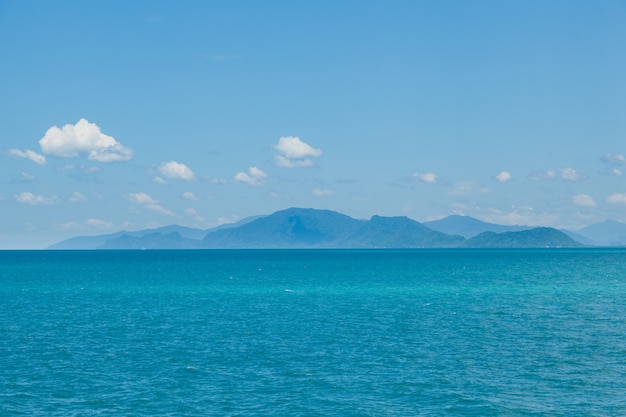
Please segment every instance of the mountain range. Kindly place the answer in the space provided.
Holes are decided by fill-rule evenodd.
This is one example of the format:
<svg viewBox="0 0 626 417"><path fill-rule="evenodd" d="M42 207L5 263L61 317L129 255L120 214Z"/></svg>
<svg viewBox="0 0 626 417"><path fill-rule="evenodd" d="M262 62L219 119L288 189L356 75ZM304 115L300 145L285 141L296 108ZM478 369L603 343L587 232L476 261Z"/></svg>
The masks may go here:
<svg viewBox="0 0 626 417"><path fill-rule="evenodd" d="M106 235L74 237L52 245L48 249L198 249L283 248L544 248L594 246L626 246L626 223L608 222L590 226L576 233L544 227L507 226L484 222L468 216L449 216L443 219L421 223L406 217L392 217L374 216L368 220L356 219L334 211L299 208L290 208L265 216L250 217L235 223L206 230L196 229L175 225L160 228L129 232L123 231Z"/></svg>

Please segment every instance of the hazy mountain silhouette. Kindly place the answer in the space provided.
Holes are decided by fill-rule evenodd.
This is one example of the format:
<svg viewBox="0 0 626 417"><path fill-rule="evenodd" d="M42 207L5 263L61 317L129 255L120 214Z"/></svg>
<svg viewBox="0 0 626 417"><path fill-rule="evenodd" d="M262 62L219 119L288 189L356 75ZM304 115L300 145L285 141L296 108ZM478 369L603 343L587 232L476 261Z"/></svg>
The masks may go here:
<svg viewBox="0 0 626 417"><path fill-rule="evenodd" d="M455 216L436 222L435 227L444 227L454 233L445 233L431 228L407 217L390 217L374 216L369 220L359 220L334 211L300 208L291 208L268 215L246 219L238 224L204 231L176 226L133 232L122 232L106 235L68 239L50 247L54 249L177 249L310 248L513 248L578 247L582 245L564 233L552 228L538 228L498 233L491 231L484 232L467 239L462 234L471 235L481 228L489 228L497 230L510 230L511 226L498 226L467 217ZM458 230L452 228L456 223Z"/></svg>

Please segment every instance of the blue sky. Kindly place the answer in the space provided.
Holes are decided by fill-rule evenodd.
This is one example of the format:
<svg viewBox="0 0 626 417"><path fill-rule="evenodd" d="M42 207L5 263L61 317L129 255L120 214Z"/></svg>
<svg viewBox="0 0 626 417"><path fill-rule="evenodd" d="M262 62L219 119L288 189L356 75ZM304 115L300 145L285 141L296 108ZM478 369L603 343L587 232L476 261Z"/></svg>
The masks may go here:
<svg viewBox="0 0 626 417"><path fill-rule="evenodd" d="M404 215L422 222L460 213L500 224L542 225L575 229L607 219L626 221L626 3L622 1L309 1L190 1L0 1L0 248L40 248L68 237L176 224L204 228L294 206L336 210L357 218Z"/></svg>

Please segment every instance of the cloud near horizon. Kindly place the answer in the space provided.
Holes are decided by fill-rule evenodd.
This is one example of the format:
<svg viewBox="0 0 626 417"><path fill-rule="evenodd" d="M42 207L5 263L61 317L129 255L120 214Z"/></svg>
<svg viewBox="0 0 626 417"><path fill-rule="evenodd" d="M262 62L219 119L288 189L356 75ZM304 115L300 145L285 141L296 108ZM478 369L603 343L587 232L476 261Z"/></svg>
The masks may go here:
<svg viewBox="0 0 626 417"><path fill-rule="evenodd" d="M240 182L248 184L254 186L260 186L264 184L265 177L267 179L268 174L254 166L251 166L248 171L248 173L244 172L240 172L235 175L234 179L236 182Z"/></svg>
<svg viewBox="0 0 626 417"><path fill-rule="evenodd" d="M166 177L170 178L183 180L188 181L195 181L196 179L195 175L191 169L184 164L174 161L166 162L160 164L158 169L161 174Z"/></svg>
<svg viewBox="0 0 626 417"><path fill-rule="evenodd" d="M495 176L495 178L498 182L503 183L510 181L512 178L511 174L507 171L501 171L500 173Z"/></svg>
<svg viewBox="0 0 626 417"><path fill-rule="evenodd" d="M59 202L59 198L55 196L49 197L45 197L41 195L36 195L30 192L23 192L15 196L16 201L19 203L33 205L46 205L55 204Z"/></svg>
<svg viewBox="0 0 626 417"><path fill-rule="evenodd" d="M8 151L9 155L16 156L22 158L28 159L35 163L39 165L45 165L47 162L45 156L39 154L32 150L28 149L24 151L17 149L11 149Z"/></svg>
<svg viewBox="0 0 626 417"><path fill-rule="evenodd" d="M297 137L288 136L279 138L279 142L274 147L282 155L275 155L275 164L280 167L290 168L299 167L307 167L313 165L313 161L308 157L320 157L322 153L321 149L314 148Z"/></svg>
<svg viewBox="0 0 626 417"><path fill-rule="evenodd" d="M615 165L621 165L625 163L626 162L626 158L624 155L620 154L616 154L606 153L602 158L603 161L610 164Z"/></svg>
<svg viewBox="0 0 626 417"><path fill-rule="evenodd" d="M143 192L136 193L132 193L128 194L128 200L134 203L139 204L149 210L172 217L177 216L171 211L166 209L158 204L158 201L154 199L147 194Z"/></svg>
<svg viewBox="0 0 626 417"><path fill-rule="evenodd" d="M333 196L335 194L334 191L327 189L314 189L310 192L316 196L321 197Z"/></svg>
<svg viewBox="0 0 626 417"><path fill-rule="evenodd" d="M605 198L608 203L620 205L626 205L626 194L622 193L615 193Z"/></svg>
<svg viewBox="0 0 626 417"><path fill-rule="evenodd" d="M435 173L429 172L431 173L415 173L413 174L413 178L419 183L434 184L440 181L438 177Z"/></svg>
<svg viewBox="0 0 626 417"><path fill-rule="evenodd" d="M580 194L572 197L572 201L575 205L583 207L596 207L597 205L593 198L590 196L586 194Z"/></svg>
<svg viewBox="0 0 626 417"><path fill-rule="evenodd" d="M111 136L102 133L100 128L95 123L91 123L82 117L75 125L67 124L61 128L54 126L48 129L44 136L39 142L41 149L44 154L50 155L61 158L74 158L83 155L87 155L88 159L106 163L110 162L127 161L131 159L133 153L131 148L123 146Z"/></svg>

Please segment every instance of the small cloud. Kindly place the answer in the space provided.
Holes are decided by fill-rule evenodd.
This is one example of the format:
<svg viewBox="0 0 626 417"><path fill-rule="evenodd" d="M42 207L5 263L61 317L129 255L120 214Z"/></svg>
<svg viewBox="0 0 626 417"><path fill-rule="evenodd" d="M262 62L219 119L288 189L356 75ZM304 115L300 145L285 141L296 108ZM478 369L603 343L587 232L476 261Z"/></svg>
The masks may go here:
<svg viewBox="0 0 626 417"><path fill-rule="evenodd" d="M277 166L285 168L308 167L313 165L313 161L309 159L295 160L290 159L280 155L276 155L275 158L275 162Z"/></svg>
<svg viewBox="0 0 626 417"><path fill-rule="evenodd" d="M335 194L334 191L326 189L322 190L323 189L314 189L310 192L315 195L319 197L333 196Z"/></svg>
<svg viewBox="0 0 626 417"><path fill-rule="evenodd" d="M191 169L184 164L175 161L171 161L166 163L162 163L158 168L160 173L164 176L170 178L179 179L189 181L196 181L195 175Z"/></svg>
<svg viewBox="0 0 626 417"><path fill-rule="evenodd" d="M620 205L626 205L626 194L620 193L616 193L607 197L606 200L608 203Z"/></svg>
<svg viewBox="0 0 626 417"><path fill-rule="evenodd" d="M212 184L222 185L230 183L228 182L230 181L223 179L214 177L210 177L206 176L208 177L204 177L204 180Z"/></svg>
<svg viewBox="0 0 626 417"><path fill-rule="evenodd" d="M264 184L264 180L268 175L264 172L256 167L249 167L248 173L242 172L237 173L234 178L235 181L240 182L246 183L253 186L259 186Z"/></svg>
<svg viewBox="0 0 626 417"><path fill-rule="evenodd" d="M15 196L16 201L19 203L33 205L46 205L58 203L59 201L58 197L54 196L50 197L45 197L40 195L36 195L30 192L24 192Z"/></svg>
<svg viewBox="0 0 626 417"><path fill-rule="evenodd" d="M434 184L438 182L439 182L439 180L438 176L434 173L413 173L413 178L419 183Z"/></svg>
<svg viewBox="0 0 626 417"><path fill-rule="evenodd" d="M273 147L282 155L276 155L275 160L276 164L281 167L291 168L298 167L307 167L313 165L313 161L308 157L319 157L322 153L321 149L314 148L302 141L299 137L288 136L279 138L279 142Z"/></svg>
<svg viewBox="0 0 626 417"><path fill-rule="evenodd" d="M615 168L610 172L615 176L621 176L619 177L623 176L623 172L619 169Z"/></svg>
<svg viewBox="0 0 626 417"><path fill-rule="evenodd" d="M602 158L603 161L610 164L615 165L621 165L625 163L626 162L626 158L621 154L616 154L606 153Z"/></svg>
<svg viewBox="0 0 626 417"><path fill-rule="evenodd" d="M154 182L161 185L168 185L167 181L166 181L162 178L158 176L157 176L153 179L153 183Z"/></svg>
<svg viewBox="0 0 626 417"><path fill-rule="evenodd" d="M171 212L173 211L168 210L157 204L145 204L144 207L149 210L165 215L172 217L175 217L175 213Z"/></svg>
<svg viewBox="0 0 626 417"><path fill-rule="evenodd" d="M77 191L75 191L70 198L70 202L75 202L73 203L88 201L88 198L81 193Z"/></svg>
<svg viewBox="0 0 626 417"><path fill-rule="evenodd" d="M561 176L562 179L567 181L576 182L581 180L582 178L576 171L575 169L571 168L564 168L560 170Z"/></svg>
<svg viewBox="0 0 626 417"><path fill-rule="evenodd" d="M184 210L184 213L188 216L193 217L196 221L201 222L205 222L205 218L202 216L198 215L197 211L195 209L191 208L188 208Z"/></svg>
<svg viewBox="0 0 626 417"><path fill-rule="evenodd" d="M39 142L42 152L46 154L62 158L72 158L81 156L86 154L89 160L93 160L101 162L127 161L132 158L132 149L121 145L117 140L110 136L102 133L99 126L82 118L75 125L67 124L60 128L56 126L49 128L44 136Z"/></svg>
<svg viewBox="0 0 626 417"><path fill-rule="evenodd" d="M46 160L45 156L39 154L29 149L24 151L17 149L10 149L8 152L10 155L28 159L37 164L41 165L45 165L47 161Z"/></svg>
<svg viewBox="0 0 626 417"><path fill-rule="evenodd" d="M190 192L185 192L183 195L183 197L184 199L196 201L199 200L199 196L198 198L194 193Z"/></svg>
<svg viewBox="0 0 626 417"><path fill-rule="evenodd" d="M150 197L150 196L143 192L138 192L140 193L130 193L128 196L129 201L139 204L155 204L158 202Z"/></svg>
<svg viewBox="0 0 626 417"><path fill-rule="evenodd" d="M596 207L597 205L593 198L590 196L586 194L580 194L572 197L572 202L576 205L583 207Z"/></svg>
<svg viewBox="0 0 626 417"><path fill-rule="evenodd" d="M87 219L85 222L86 225L89 226L101 229L109 229L113 227L114 225L113 223L105 221L99 219L95 219L91 218L93 219Z"/></svg>
<svg viewBox="0 0 626 417"><path fill-rule="evenodd" d="M552 180L556 177L556 171L552 170L549 170L544 172L531 174L528 178L532 180L535 181Z"/></svg>
<svg viewBox="0 0 626 417"><path fill-rule="evenodd" d="M507 171L502 171L494 177L499 182L504 183L510 181L512 178L511 174Z"/></svg>

